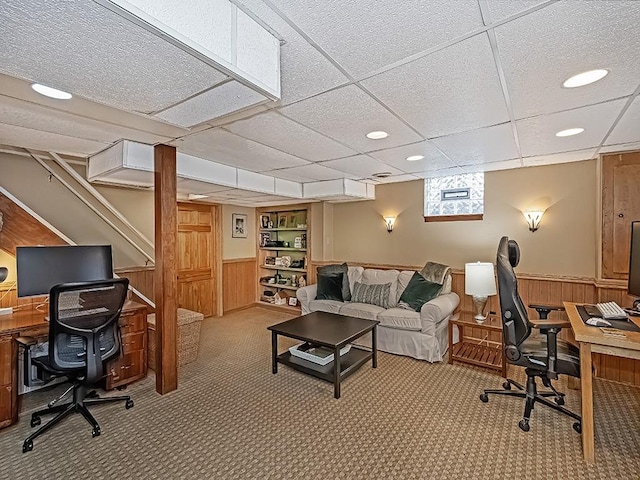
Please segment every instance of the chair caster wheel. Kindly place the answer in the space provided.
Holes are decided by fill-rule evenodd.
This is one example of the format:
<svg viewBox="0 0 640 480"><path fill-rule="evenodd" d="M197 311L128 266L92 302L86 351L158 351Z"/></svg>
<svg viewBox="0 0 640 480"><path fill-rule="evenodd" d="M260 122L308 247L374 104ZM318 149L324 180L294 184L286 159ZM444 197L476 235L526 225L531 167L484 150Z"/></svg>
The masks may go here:
<svg viewBox="0 0 640 480"><path fill-rule="evenodd" d="M529 422L528 421L523 419L518 424L519 427L522 431L527 432L530 430Z"/></svg>
<svg viewBox="0 0 640 480"><path fill-rule="evenodd" d="M582 430L581 428L581 424L580 422L576 422L573 424L573 428L577 433L581 434Z"/></svg>
<svg viewBox="0 0 640 480"><path fill-rule="evenodd" d="M101 431L99 427L94 427L92 431L92 437L94 437L94 438L100 435L101 433Z"/></svg>
<svg viewBox="0 0 640 480"><path fill-rule="evenodd" d="M555 403L559 406L562 406L566 403L565 402L563 397L556 397L555 399Z"/></svg>
<svg viewBox="0 0 640 480"><path fill-rule="evenodd" d="M39 417L32 417L30 423L31 427L33 428L41 424L41 418Z"/></svg>
<svg viewBox="0 0 640 480"><path fill-rule="evenodd" d="M134 407L134 401L132 400L127 400L125 404L125 408L128 409Z"/></svg>
<svg viewBox="0 0 640 480"><path fill-rule="evenodd" d="M23 453L34 450L33 449L33 442L30 440L23 442L23 450L22 448Z"/></svg>
<svg viewBox="0 0 640 480"><path fill-rule="evenodd" d="M503 386L503 389L507 390L511 390L511 384L508 382L504 382L502 386Z"/></svg>
<svg viewBox="0 0 640 480"><path fill-rule="evenodd" d="M485 393L481 394L480 394L479 398L483 403L487 403L488 401L488 395Z"/></svg>

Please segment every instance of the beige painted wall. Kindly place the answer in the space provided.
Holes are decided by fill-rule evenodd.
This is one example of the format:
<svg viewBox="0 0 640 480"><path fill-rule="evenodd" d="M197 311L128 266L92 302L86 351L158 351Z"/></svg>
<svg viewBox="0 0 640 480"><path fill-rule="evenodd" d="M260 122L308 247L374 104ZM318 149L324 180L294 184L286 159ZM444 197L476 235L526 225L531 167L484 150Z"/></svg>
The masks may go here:
<svg viewBox="0 0 640 480"><path fill-rule="evenodd" d="M94 185L97 190L133 225L153 243L155 234L154 229L154 194L153 190L147 190L131 189L116 187Z"/></svg>
<svg viewBox="0 0 640 480"><path fill-rule="evenodd" d="M222 249L222 260L240 258L248 258L256 256L257 235L256 230L256 212L255 208L251 208L231 205L222 205L222 230L223 234ZM248 231L247 238L232 238L232 214L247 214L247 221Z"/></svg>
<svg viewBox="0 0 640 480"><path fill-rule="evenodd" d="M8 267L8 275L2 286L10 285L12 283L16 281L16 262L15 257L4 251L0 249L0 267Z"/></svg>
<svg viewBox="0 0 640 480"><path fill-rule="evenodd" d="M506 235L518 241L521 248L520 272L531 273L594 277L596 273L596 160L573 163L490 172L485 174L485 208L483 221L434 222L425 223L423 219L423 181L418 181L376 186L376 201L336 204L333 209L333 260L404 265L421 265L430 260L441 262L462 269L467 261L495 261L496 249L501 236ZM535 207L547 208L539 230L533 234L529 231L521 211ZM393 233L387 233L382 215L397 215L397 221Z"/></svg>

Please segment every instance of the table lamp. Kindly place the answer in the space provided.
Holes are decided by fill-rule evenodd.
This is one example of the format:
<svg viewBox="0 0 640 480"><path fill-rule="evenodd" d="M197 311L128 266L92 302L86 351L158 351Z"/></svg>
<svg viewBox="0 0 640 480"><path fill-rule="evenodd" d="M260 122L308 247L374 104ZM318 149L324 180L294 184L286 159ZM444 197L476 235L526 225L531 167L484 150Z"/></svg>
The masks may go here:
<svg viewBox="0 0 640 480"><path fill-rule="evenodd" d="M465 263L465 293L472 296L475 310L475 320L479 323L483 323L487 317L483 313L488 297L497 293L496 288L494 272L494 264L486 262Z"/></svg>

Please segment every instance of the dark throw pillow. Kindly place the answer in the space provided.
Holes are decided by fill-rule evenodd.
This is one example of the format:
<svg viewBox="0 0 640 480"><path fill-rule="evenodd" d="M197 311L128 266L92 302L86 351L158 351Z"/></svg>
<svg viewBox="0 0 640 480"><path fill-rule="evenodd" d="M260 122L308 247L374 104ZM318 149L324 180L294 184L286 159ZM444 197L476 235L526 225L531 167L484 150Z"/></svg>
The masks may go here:
<svg viewBox="0 0 640 480"><path fill-rule="evenodd" d="M441 284L430 282L417 272L415 272L400 298L399 303L401 307L407 306L416 311L420 311L423 305L437 296L440 292L442 288Z"/></svg>
<svg viewBox="0 0 640 480"><path fill-rule="evenodd" d="M350 289L348 275L348 266L346 262L342 264L335 264L318 267L317 272L318 276L323 275L329 275L341 273L343 274L342 285L342 301L350 301L352 296Z"/></svg>
<svg viewBox="0 0 640 480"><path fill-rule="evenodd" d="M386 309L391 307L390 304L390 293L391 283L381 284L363 284L355 281L353 296L352 298L353 302L370 304L380 306Z"/></svg>
<svg viewBox="0 0 640 480"><path fill-rule="evenodd" d="M337 273L335 274L318 274L317 289L316 300L330 300L343 301L342 287L343 283L343 273Z"/></svg>

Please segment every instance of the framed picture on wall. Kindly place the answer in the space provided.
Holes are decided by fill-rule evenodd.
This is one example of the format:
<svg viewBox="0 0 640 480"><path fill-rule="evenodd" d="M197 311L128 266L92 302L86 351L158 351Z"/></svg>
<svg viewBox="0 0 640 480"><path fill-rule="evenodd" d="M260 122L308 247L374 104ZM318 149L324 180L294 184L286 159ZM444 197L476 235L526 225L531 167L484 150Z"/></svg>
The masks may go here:
<svg viewBox="0 0 640 480"><path fill-rule="evenodd" d="M232 238L247 238L248 235L247 230L247 214L237 214L233 213L232 216Z"/></svg>

